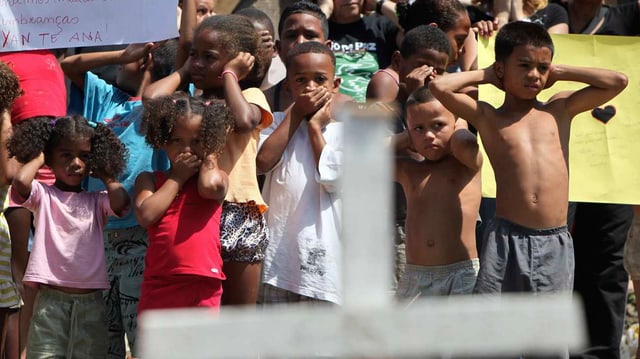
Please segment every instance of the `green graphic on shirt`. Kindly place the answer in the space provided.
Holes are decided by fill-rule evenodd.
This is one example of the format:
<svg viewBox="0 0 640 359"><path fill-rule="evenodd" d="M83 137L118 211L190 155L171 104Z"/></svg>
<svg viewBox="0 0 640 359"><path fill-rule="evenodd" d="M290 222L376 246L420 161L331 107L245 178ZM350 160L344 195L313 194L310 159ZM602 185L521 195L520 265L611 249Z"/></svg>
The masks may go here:
<svg viewBox="0 0 640 359"><path fill-rule="evenodd" d="M365 102L366 98L366 90L373 73L379 69L376 53L364 52L335 53L336 59L336 75L342 79L340 90L341 93L349 95L357 102Z"/></svg>

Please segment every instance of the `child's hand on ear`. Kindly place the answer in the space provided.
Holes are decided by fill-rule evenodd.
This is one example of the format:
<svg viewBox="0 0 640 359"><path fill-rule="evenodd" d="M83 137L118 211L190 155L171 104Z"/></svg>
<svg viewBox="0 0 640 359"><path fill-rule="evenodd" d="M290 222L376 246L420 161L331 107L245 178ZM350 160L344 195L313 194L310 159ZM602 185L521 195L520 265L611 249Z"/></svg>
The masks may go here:
<svg viewBox="0 0 640 359"><path fill-rule="evenodd" d="M149 43L139 44L129 44L125 49L122 55L122 63L129 63L137 61L143 58L149 54L152 49L156 46L154 43L150 42Z"/></svg>
<svg viewBox="0 0 640 359"><path fill-rule="evenodd" d="M320 86L310 90L306 91L301 94L296 98L291 110L293 115L300 117L304 117L316 112L322 106L328 102L331 97L330 91L326 87Z"/></svg>
<svg viewBox="0 0 640 359"><path fill-rule="evenodd" d="M496 63L494 63L494 64L484 69L484 73L485 83L491 84L498 88L499 89L504 90L504 86L503 85L502 80L498 75L496 71Z"/></svg>
<svg viewBox="0 0 640 359"><path fill-rule="evenodd" d="M249 53L245 52L239 52L237 56L233 59L228 62L224 67L223 71L232 71L237 77L240 80L246 77L254 66L255 57Z"/></svg>
<svg viewBox="0 0 640 359"><path fill-rule="evenodd" d="M548 70L549 73L544 89L552 87L559 78L558 77L559 74L558 67L555 66L551 64Z"/></svg>
<svg viewBox="0 0 640 359"><path fill-rule="evenodd" d="M202 162L198 156L189 152L179 153L175 161L172 165L171 172L171 177L181 185L182 185L190 178L198 172Z"/></svg>
<svg viewBox="0 0 640 359"><path fill-rule="evenodd" d="M405 82L407 93L410 94L419 88L425 85L430 81L434 79L436 74L433 67L425 65L414 69L406 76Z"/></svg>

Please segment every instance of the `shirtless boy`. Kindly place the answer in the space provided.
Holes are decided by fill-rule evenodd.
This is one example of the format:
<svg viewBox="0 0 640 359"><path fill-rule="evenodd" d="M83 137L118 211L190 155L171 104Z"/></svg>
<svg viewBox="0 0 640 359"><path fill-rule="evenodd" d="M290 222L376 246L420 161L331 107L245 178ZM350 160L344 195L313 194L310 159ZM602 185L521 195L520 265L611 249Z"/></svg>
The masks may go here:
<svg viewBox="0 0 640 359"><path fill-rule="evenodd" d="M421 87L412 94L407 101L406 108L407 131L396 136L396 150L411 147L425 159L401 158L396 159L396 179L403 187L407 202L406 235L406 252L407 264L396 293L399 298L413 299L418 296L460 294L471 294L475 284L479 266L475 243L475 226L481 198L481 186L480 173L482 158L476 138L468 129L465 120L459 120L436 99L432 95L427 87Z"/></svg>
<svg viewBox="0 0 640 359"><path fill-rule="evenodd" d="M554 48L551 38L541 26L532 23L514 22L504 26L497 35L495 47L496 62L486 69L453 74L430 82L430 89L445 107L475 126L478 130L495 173L497 187L496 200L496 218L485 231L480 259L481 267L474 292L482 293L521 291L537 292L571 291L573 286L574 257L572 240L567 228L568 178L568 149L571 120L575 115L599 106L612 99L626 87L628 80L624 74L610 70L551 64ZM490 83L505 92L503 105L497 109L484 102L475 100L459 92L463 87ZM536 97L545 88L550 87L557 81L574 81L589 85L579 90L558 93L547 102L539 102Z"/></svg>

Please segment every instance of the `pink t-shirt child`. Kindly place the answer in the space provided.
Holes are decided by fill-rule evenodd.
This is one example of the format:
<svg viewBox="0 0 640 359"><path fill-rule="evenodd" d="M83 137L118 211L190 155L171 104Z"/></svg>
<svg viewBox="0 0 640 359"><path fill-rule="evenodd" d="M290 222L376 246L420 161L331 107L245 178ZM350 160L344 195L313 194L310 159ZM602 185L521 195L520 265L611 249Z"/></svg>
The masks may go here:
<svg viewBox="0 0 640 359"><path fill-rule="evenodd" d="M90 289L109 289L103 240L103 229L107 216L116 216L111 208L107 192L65 192L53 186L44 185L37 181L32 181L30 197L26 201L12 188L11 195L14 201L34 213L34 222L35 228L33 247L23 281L28 285L36 287L40 284L46 284L64 287Z"/></svg>

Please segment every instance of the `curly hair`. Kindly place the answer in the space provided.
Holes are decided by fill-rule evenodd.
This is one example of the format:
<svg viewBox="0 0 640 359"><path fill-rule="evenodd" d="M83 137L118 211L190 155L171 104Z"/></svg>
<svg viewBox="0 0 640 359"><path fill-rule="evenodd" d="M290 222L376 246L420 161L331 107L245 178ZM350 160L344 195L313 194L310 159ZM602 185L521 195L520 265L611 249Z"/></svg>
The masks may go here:
<svg viewBox="0 0 640 359"><path fill-rule="evenodd" d="M147 143L157 149L161 149L166 145L179 118L196 115L201 115L202 119L199 136L205 153L219 155L223 148L226 140L227 134L232 130L234 122L233 115L222 100L204 100L199 97L190 97L182 93L175 93L174 95L161 97L144 102L143 126Z"/></svg>
<svg viewBox="0 0 640 359"><path fill-rule="evenodd" d="M228 52L230 60L237 56L238 52L247 52L256 57L260 39L251 21L246 16L236 15L218 15L209 17L203 20L197 27L195 31L195 38L204 30L209 30L215 32L220 42Z"/></svg>
<svg viewBox="0 0 640 359"><path fill-rule="evenodd" d="M39 117L26 120L14 125L14 132L7 144L9 155L16 158L20 163L27 163L37 156L43 151L45 155L45 160L64 139L88 139L91 143L91 151L87 165L90 172L99 172L107 177L118 178L125 169L128 152L125 146L110 128L102 124L97 124L89 121L81 115L75 115L50 119Z"/></svg>
<svg viewBox="0 0 640 359"><path fill-rule="evenodd" d="M5 110L10 110L14 100L22 94L22 90L20 87L19 81L17 76L6 63L0 61L0 111Z"/></svg>
<svg viewBox="0 0 640 359"><path fill-rule="evenodd" d="M457 0L417 0L409 6L408 2L401 2L398 9L399 17L399 22L405 31L409 31L414 28L420 25L427 25L433 23L437 24L442 31L446 32L454 28L459 18L466 13L466 8Z"/></svg>

